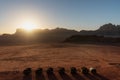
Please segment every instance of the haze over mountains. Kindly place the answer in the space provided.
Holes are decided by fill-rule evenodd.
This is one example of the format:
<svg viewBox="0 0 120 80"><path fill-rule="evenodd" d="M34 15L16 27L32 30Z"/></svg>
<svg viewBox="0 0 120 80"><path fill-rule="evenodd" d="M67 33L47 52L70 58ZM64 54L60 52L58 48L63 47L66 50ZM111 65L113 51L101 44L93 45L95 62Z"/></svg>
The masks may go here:
<svg viewBox="0 0 120 80"><path fill-rule="evenodd" d="M34 30L33 32L26 32L25 30L21 29L17 29L15 33L13 34L4 34L0 36L0 44L11 44L15 43L13 44L26 43L32 43L47 42L62 42L69 38L70 40L71 36L79 35L83 35L82 36L82 38L85 37L88 39L86 40L90 40L87 38L91 38L94 39L95 41L98 39L98 36L100 40L102 35L102 37L110 37L111 37L111 39L115 38L116 39L112 41L116 41L117 38L117 43L120 36L120 25L114 25L110 23L106 24L102 26L98 29L94 31L91 31L83 30L79 32L80 31L71 30L63 28L58 28L50 30L48 29L41 30L41 29ZM106 40L110 41L109 40L109 39L105 39ZM81 36L77 36L77 37L81 37ZM97 36L97 39L95 39L93 38L96 38ZM77 41L80 40L79 38ZM104 42L104 39L102 38L103 40Z"/></svg>

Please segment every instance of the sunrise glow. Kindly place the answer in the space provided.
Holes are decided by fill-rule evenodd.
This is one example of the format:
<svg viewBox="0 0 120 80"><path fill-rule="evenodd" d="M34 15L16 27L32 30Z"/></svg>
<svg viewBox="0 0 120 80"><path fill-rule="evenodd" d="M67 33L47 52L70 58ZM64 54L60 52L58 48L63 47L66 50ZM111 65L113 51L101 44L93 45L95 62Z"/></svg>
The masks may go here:
<svg viewBox="0 0 120 80"><path fill-rule="evenodd" d="M37 28L37 25L34 23L30 22L26 22L22 24L21 23L21 28L27 30L27 31L31 31Z"/></svg>

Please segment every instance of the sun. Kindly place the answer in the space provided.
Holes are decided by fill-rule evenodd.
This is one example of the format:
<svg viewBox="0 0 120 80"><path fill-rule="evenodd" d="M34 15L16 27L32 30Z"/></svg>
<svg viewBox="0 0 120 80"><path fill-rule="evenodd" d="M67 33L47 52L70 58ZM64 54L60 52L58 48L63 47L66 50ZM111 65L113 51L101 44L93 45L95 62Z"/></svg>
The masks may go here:
<svg viewBox="0 0 120 80"><path fill-rule="evenodd" d="M26 22L22 24L21 27L23 29L29 31L31 31L37 28L37 27L34 23L30 22Z"/></svg>

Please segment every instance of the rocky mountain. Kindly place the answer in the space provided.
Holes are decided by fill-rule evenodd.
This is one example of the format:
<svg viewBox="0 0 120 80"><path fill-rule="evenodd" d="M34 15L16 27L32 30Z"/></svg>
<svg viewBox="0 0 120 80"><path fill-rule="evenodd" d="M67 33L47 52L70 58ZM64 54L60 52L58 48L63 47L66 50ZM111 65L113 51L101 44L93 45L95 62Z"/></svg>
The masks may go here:
<svg viewBox="0 0 120 80"><path fill-rule="evenodd" d="M96 44L102 44L100 43L105 44L120 44L120 25L114 25L110 23L106 24L102 26L98 29L94 31L89 31L83 30L79 32L79 35L73 35L65 40L64 42L73 43L93 43L91 44L96 43L94 44L98 43Z"/></svg>
<svg viewBox="0 0 120 80"><path fill-rule="evenodd" d="M45 30L39 29L35 30L31 32L28 32L22 29L17 29L15 33L13 34L6 34L0 35L0 44L14 44L25 43L23 44L27 43L25 44L32 43L36 43L43 42L41 43L45 42L46 43L50 42L54 43L57 42L61 42L65 40L75 39L75 41L81 39L79 40L83 39L83 41L87 41L85 40L92 41L90 40L94 41L94 38L96 42L96 40L101 41L103 38L105 41L109 41L109 39L104 39L104 37L110 37L115 38L120 37L120 25L114 25L110 23L108 24L106 24L102 26L98 29L93 31L89 31L83 30L79 32L74 30L71 30L63 28L59 28L48 30L50 29L43 29ZM80 35L78 36L75 35ZM101 36L103 37L100 37Z"/></svg>
<svg viewBox="0 0 120 80"><path fill-rule="evenodd" d="M100 27L97 31L120 31L120 25L114 25L110 23L106 24Z"/></svg>
<svg viewBox="0 0 120 80"><path fill-rule="evenodd" d="M84 30L80 31L80 34L83 35L95 35L109 37L120 37L120 25L114 25L110 23L106 24L102 26L98 29L94 31L88 31Z"/></svg>
<svg viewBox="0 0 120 80"><path fill-rule="evenodd" d="M55 29L50 30L48 29L43 30L39 29L35 30L32 32L26 32L25 30L21 29L17 29L15 33L11 35L9 34L4 34L0 36L0 44L12 44L27 43L25 44L32 43L39 43L40 42L45 43L43 42L47 43L52 42L53 43L57 42L61 42L65 40L66 38L72 36L70 35L75 35L80 33L74 30L70 30L62 28L57 28Z"/></svg>
<svg viewBox="0 0 120 80"><path fill-rule="evenodd" d="M88 43L92 44L90 43L95 44L120 44L120 38L104 37L105 36L103 36L89 35L74 35L68 38L63 42L68 43L81 43L90 44Z"/></svg>

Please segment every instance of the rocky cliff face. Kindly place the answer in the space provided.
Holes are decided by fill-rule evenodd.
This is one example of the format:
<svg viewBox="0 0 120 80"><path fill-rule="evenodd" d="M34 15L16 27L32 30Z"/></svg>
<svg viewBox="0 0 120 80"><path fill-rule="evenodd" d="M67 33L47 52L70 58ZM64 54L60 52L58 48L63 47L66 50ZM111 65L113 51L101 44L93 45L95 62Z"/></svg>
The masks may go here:
<svg viewBox="0 0 120 80"><path fill-rule="evenodd" d="M53 42L51 43L57 42L61 42L65 40L65 39L71 37L69 36L78 35L82 35L72 38L79 42L78 38L79 39L81 40L82 38L84 42L84 40L89 41L93 41L93 43L95 39L97 40L99 38L99 40L104 39L103 37L120 37L120 25L114 25L110 23L108 24L106 24L102 26L98 29L93 31L89 31L83 30L79 32L78 31L61 28L58 28L50 30L49 29L41 30L34 30L33 32L29 33L22 29L17 29L15 33L10 35L11 34L6 34L0 35L0 44L8 44L8 43L12 44L17 43L15 44L20 43L34 43L38 42L36 43L41 42ZM96 35L94 36L87 36L89 35ZM104 36L101 38L102 37L96 37L99 36ZM106 41L110 39L105 39ZM103 41L104 43L104 40Z"/></svg>
<svg viewBox="0 0 120 80"><path fill-rule="evenodd" d="M99 31L120 31L120 25L114 25L110 23L108 24L106 24L102 26L97 30Z"/></svg>
<svg viewBox="0 0 120 80"><path fill-rule="evenodd" d="M100 36L113 37L120 37L120 25L114 25L110 23L106 24L102 26L98 29L94 31L85 31L85 30L80 32L81 35L96 35Z"/></svg>

